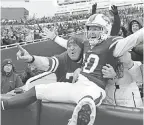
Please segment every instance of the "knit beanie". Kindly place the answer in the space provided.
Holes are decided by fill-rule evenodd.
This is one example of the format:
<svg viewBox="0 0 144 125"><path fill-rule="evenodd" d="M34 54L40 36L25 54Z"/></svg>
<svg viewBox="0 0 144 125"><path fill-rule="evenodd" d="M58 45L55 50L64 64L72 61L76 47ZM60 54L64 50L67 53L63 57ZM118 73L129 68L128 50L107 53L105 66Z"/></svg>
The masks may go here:
<svg viewBox="0 0 144 125"><path fill-rule="evenodd" d="M3 59L2 66L3 67L8 64L14 65L12 64L12 60L10 59L5 59L4 61Z"/></svg>
<svg viewBox="0 0 144 125"><path fill-rule="evenodd" d="M11 59L6 59L2 61L1 68L2 75L10 76L12 72L12 70L10 73L6 73L4 70L4 66L8 64L11 64L13 68L12 68L14 72L14 68L15 69Z"/></svg>

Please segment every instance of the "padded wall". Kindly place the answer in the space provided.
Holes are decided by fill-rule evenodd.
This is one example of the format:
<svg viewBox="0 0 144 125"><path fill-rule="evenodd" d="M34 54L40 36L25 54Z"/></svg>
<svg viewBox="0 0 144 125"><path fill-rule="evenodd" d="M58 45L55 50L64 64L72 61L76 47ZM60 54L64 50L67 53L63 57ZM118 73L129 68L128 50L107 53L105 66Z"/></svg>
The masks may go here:
<svg viewBox="0 0 144 125"><path fill-rule="evenodd" d="M40 112L39 114L40 107L40 103L41 105L40 101L38 101L34 103L25 108L17 109L2 111L1 114L1 125L39 125L39 118Z"/></svg>
<svg viewBox="0 0 144 125"><path fill-rule="evenodd" d="M136 111L132 111L133 109L134 108L116 107L111 106L103 105L97 108L97 116L94 125L143 125L143 114L142 110L137 109ZM42 103L40 119L40 125L67 125L68 121L68 119L70 119L74 108L75 106L71 104L53 103Z"/></svg>

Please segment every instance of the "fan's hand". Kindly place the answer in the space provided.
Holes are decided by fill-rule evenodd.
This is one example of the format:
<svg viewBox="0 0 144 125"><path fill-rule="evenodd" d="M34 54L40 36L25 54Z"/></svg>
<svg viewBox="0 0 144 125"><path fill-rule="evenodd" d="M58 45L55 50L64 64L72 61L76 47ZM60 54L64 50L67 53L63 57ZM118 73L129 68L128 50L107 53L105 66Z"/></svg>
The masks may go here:
<svg viewBox="0 0 144 125"><path fill-rule="evenodd" d="M33 57L21 46L18 44L17 45L17 46L19 50L16 55L17 55L17 60L21 60L25 62L31 62Z"/></svg>
<svg viewBox="0 0 144 125"><path fill-rule="evenodd" d="M40 33L40 37L41 35L43 39L44 38L54 40L56 37L57 36L55 30L52 30L52 31L47 28L44 28L42 31L44 32Z"/></svg>
<svg viewBox="0 0 144 125"><path fill-rule="evenodd" d="M118 13L118 11L117 6L114 5L113 4L109 10L112 14L117 15Z"/></svg>

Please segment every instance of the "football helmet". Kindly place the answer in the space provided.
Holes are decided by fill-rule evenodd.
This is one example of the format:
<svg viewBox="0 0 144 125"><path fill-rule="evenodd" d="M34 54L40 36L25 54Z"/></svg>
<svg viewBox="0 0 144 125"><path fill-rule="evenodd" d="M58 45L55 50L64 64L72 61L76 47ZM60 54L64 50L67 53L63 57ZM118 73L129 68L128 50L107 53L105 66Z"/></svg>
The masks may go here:
<svg viewBox="0 0 144 125"><path fill-rule="evenodd" d="M95 46L96 44L100 43L108 38L108 36L110 36L112 26L112 22L108 17L103 14L95 14L91 16L90 16L87 21L86 24L86 36L89 41L89 42L91 46Z"/></svg>

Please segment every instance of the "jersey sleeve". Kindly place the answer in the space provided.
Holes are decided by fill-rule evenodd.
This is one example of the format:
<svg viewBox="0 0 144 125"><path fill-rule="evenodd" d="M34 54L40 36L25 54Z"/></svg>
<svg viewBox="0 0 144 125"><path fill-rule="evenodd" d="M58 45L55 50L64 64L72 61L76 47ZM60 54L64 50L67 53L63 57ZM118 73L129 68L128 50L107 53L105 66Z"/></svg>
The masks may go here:
<svg viewBox="0 0 144 125"><path fill-rule="evenodd" d="M59 61L57 57L56 56L52 56L54 57L49 58L49 70L47 71L51 72L55 72L57 69L59 65Z"/></svg>
<svg viewBox="0 0 144 125"><path fill-rule="evenodd" d="M65 48L67 48L67 43L68 41L67 40L62 38L62 37L57 36L55 39L55 42L59 45Z"/></svg>
<svg viewBox="0 0 144 125"><path fill-rule="evenodd" d="M63 52L63 53L59 55L55 55L55 56L51 58L55 59L56 63L57 62L55 66L55 69L52 71L55 72L59 69L61 70L64 69L65 66L67 61L67 52Z"/></svg>
<svg viewBox="0 0 144 125"><path fill-rule="evenodd" d="M116 57L122 56L123 54L131 49L140 43L144 41L143 40L144 28L143 28L139 30L133 34L127 37L116 41L116 45L114 50L113 55Z"/></svg>

